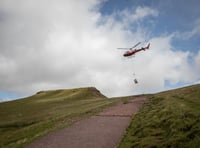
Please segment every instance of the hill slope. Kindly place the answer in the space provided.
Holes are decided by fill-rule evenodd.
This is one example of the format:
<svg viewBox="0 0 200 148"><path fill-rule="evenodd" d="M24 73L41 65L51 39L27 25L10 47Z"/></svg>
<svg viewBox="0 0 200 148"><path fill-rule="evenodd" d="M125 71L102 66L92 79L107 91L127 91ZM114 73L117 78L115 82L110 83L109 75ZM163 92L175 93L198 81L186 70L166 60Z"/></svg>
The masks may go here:
<svg viewBox="0 0 200 148"><path fill-rule="evenodd" d="M86 116L93 113L106 106L114 102L114 100L107 99L106 97L99 92L96 88L91 87L89 88L69 89L46 91L41 91L34 95L23 99L7 102L0 103L0 147L10 147L18 145L22 145L50 131L70 125L73 121L79 120L80 116Z"/></svg>
<svg viewBox="0 0 200 148"><path fill-rule="evenodd" d="M177 147L175 148L182 147L180 148L187 147L199 147L200 143L200 98L200 85L193 85L195 86L184 87L184 88L168 91L156 94L151 96L148 103L144 105L140 112L132 120L132 122L128 129L126 134L119 147Z"/></svg>

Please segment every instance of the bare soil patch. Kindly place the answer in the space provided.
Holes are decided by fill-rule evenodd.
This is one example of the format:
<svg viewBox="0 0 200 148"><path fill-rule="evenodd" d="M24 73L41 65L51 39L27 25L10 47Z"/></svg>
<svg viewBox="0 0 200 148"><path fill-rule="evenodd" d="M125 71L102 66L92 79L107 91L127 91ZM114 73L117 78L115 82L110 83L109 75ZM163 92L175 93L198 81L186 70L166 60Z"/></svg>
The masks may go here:
<svg viewBox="0 0 200 148"><path fill-rule="evenodd" d="M56 148L54 147L64 148L113 148L117 146L117 145L120 141L126 129L130 123L131 119L131 117L139 111L139 109L144 102L146 98L142 97L137 97L125 104L121 102L117 104L114 106L107 108L98 114L87 119L78 122L69 127L66 128L55 132L48 135L40 139L35 141L31 144L26 147L30 148Z"/></svg>

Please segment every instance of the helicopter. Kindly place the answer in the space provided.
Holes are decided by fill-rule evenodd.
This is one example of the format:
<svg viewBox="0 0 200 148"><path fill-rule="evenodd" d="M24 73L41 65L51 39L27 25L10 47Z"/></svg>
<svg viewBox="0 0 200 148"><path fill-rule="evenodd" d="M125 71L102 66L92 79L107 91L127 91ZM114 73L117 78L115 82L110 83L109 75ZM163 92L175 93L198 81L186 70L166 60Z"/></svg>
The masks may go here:
<svg viewBox="0 0 200 148"><path fill-rule="evenodd" d="M136 54L137 52L139 52L143 50L145 51L146 49L149 49L150 46L150 43L146 47L143 47L139 49L134 49L137 46L142 43L141 42L138 42L137 44L130 48L117 48L117 49L125 49L125 50L130 50L126 52L123 54L124 57L129 57ZM134 50L133 49L134 49Z"/></svg>

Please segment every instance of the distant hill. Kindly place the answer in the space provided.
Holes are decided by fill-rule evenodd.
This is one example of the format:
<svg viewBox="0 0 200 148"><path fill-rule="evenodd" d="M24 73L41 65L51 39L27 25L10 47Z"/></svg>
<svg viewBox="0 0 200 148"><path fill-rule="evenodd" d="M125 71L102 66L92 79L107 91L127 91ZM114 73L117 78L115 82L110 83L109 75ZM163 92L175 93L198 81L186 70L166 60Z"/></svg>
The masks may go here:
<svg viewBox="0 0 200 148"><path fill-rule="evenodd" d="M57 98L57 100L70 99L74 99L78 100L87 99L100 98L108 98L102 94L101 93L101 92L94 87L90 87L86 88L82 88L68 89L53 90L45 91L41 91L36 93L36 95L30 97L34 99L37 98L47 99L48 98L49 100L49 95L51 99L54 98L54 99Z"/></svg>
<svg viewBox="0 0 200 148"><path fill-rule="evenodd" d="M168 147L185 148L196 148L200 146L200 84L173 90L163 92L152 95L149 99L148 103L146 103L140 111L132 120L132 122L128 129L126 134L121 143L118 147L149 147L164 148Z"/></svg>
<svg viewBox="0 0 200 148"><path fill-rule="evenodd" d="M0 103L0 147L13 147L21 146L27 143L36 138L41 136L50 131L67 126L78 120L94 113L111 104L116 101L108 98L100 93L100 91L93 87L88 88L84 88L68 89L57 90L41 91L32 96L25 98L17 100L6 102Z"/></svg>

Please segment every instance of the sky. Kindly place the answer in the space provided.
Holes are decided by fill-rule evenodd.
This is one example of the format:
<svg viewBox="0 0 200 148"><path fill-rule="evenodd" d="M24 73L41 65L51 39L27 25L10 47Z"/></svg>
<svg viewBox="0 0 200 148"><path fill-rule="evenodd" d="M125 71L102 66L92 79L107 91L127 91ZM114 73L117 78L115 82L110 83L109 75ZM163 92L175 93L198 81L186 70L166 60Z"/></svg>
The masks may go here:
<svg viewBox="0 0 200 148"><path fill-rule="evenodd" d="M108 0L39 0L0 0L0 100L2 101L20 98L32 95L41 90L62 89L85 87L95 87L108 97L123 96L145 93L152 93L184 86L194 84L200 83L200 11L199 7L200 3L198 0L183 1L179 0L174 1L170 0ZM132 58L126 58L122 56L125 51L117 50L118 47L133 47L137 42L142 42L137 48L151 44L149 50L139 52ZM135 77L138 81L138 84L134 84Z"/></svg>

